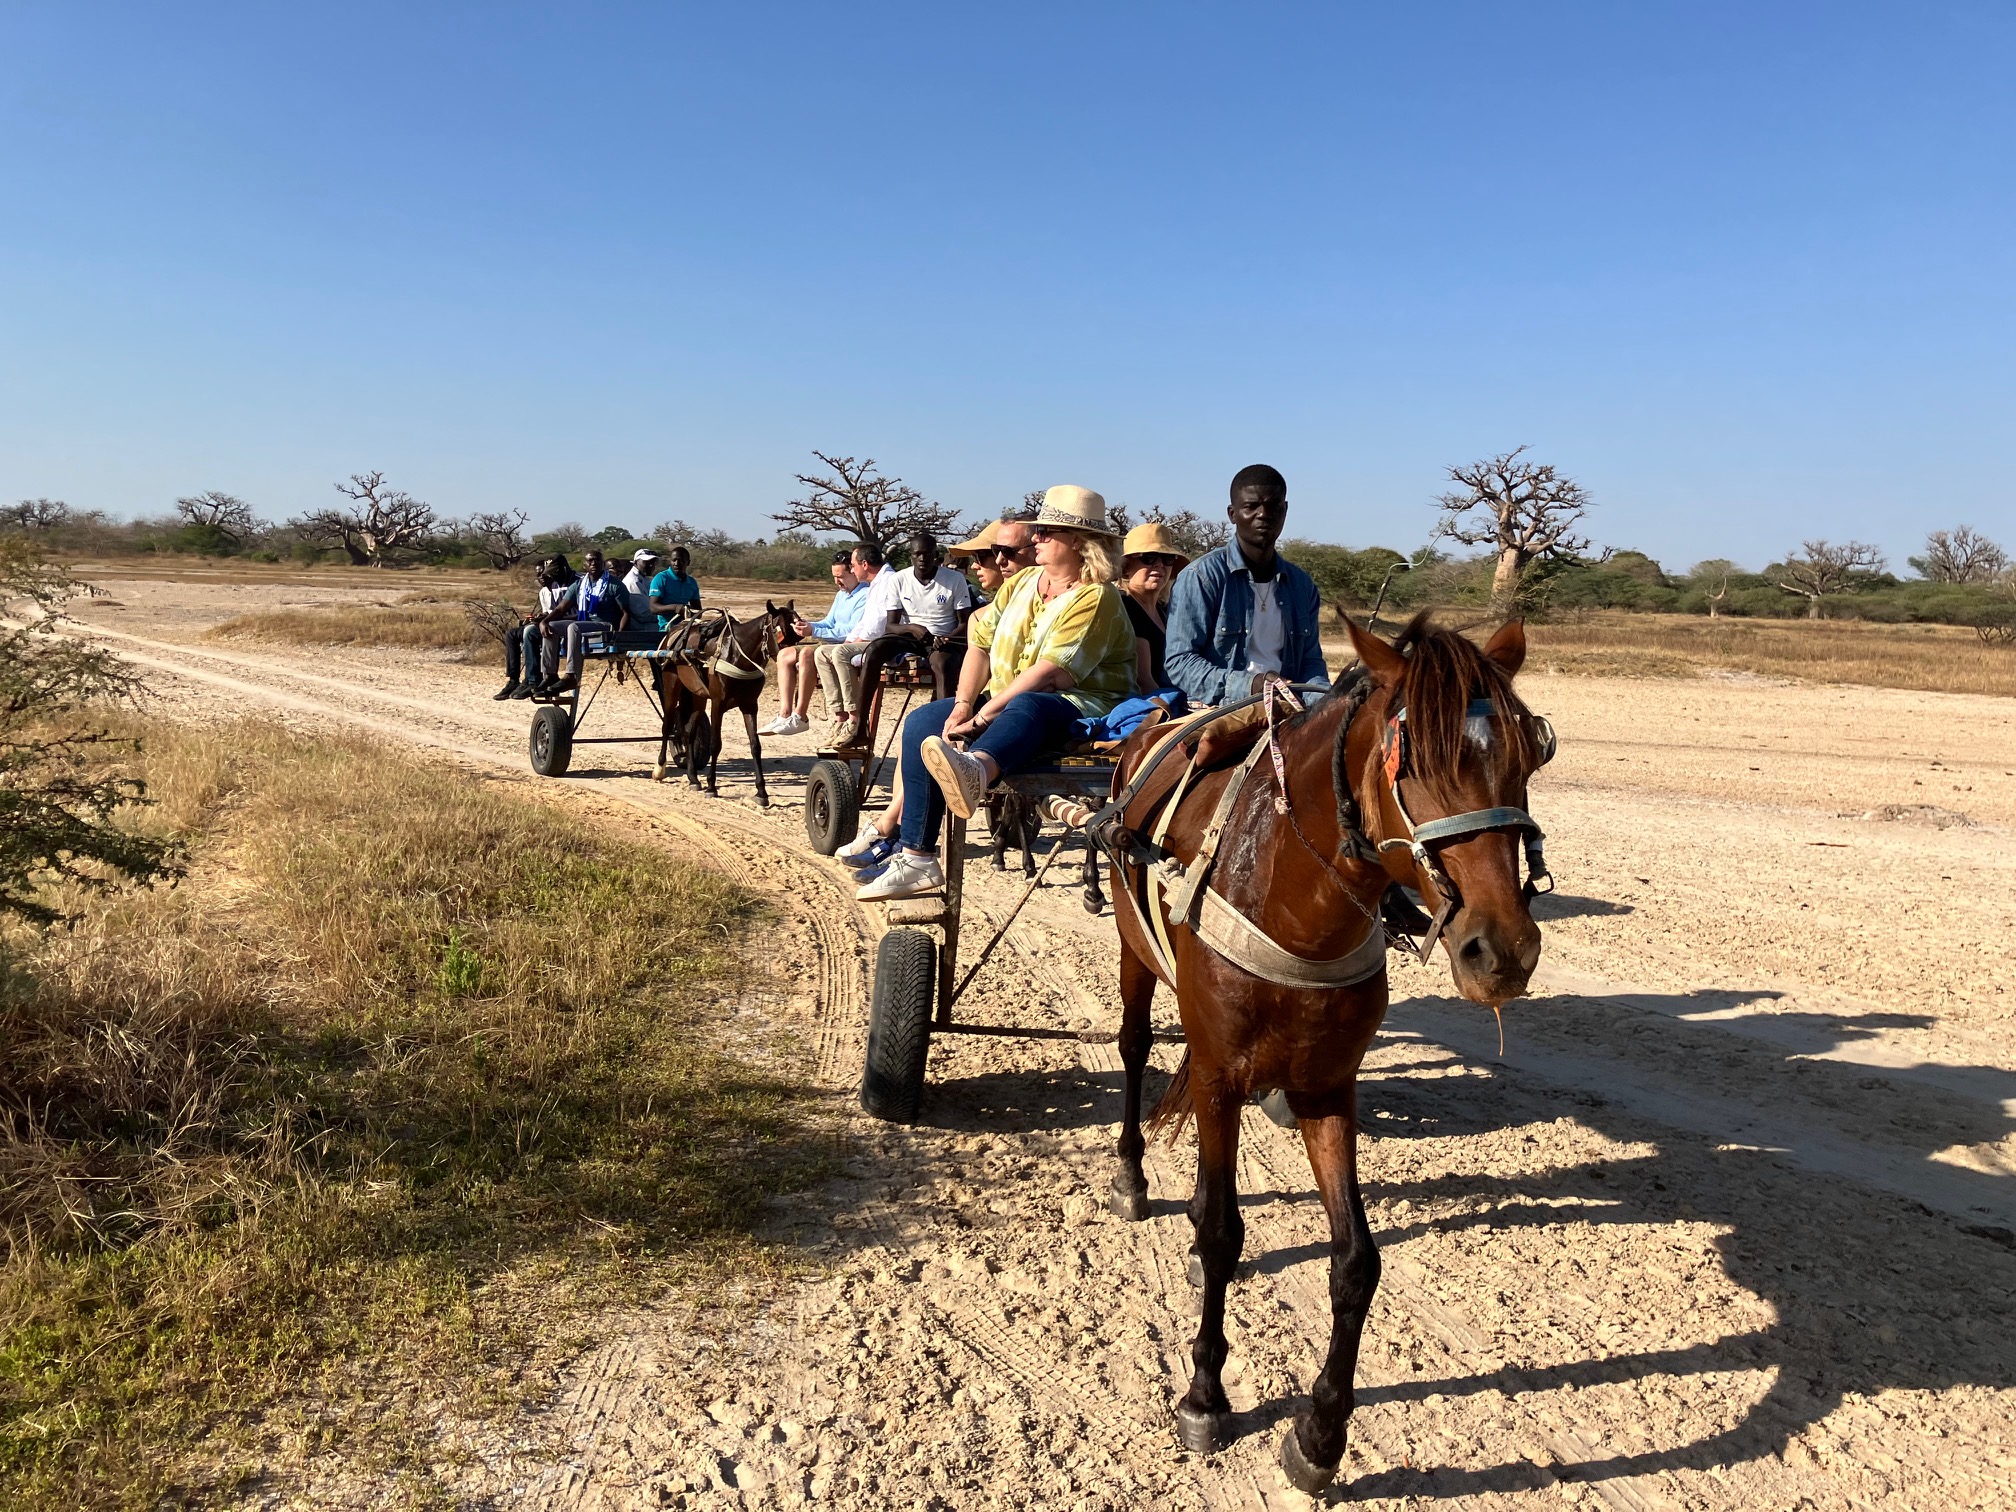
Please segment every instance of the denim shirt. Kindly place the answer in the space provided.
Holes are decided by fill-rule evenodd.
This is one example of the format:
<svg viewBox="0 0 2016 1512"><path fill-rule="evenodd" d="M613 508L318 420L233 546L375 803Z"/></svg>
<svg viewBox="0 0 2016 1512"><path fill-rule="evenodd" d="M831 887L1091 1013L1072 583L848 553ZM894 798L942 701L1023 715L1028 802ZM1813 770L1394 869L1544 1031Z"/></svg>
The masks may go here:
<svg viewBox="0 0 2016 1512"><path fill-rule="evenodd" d="M1167 620L1166 666L1169 678L1196 705L1216 705L1244 696L1248 692L1247 651L1254 601L1251 573L1235 539L1195 560L1176 577ZM1319 641L1320 594L1308 574L1277 554L1277 598L1283 619L1284 639L1281 676L1292 682L1328 685L1330 679Z"/></svg>

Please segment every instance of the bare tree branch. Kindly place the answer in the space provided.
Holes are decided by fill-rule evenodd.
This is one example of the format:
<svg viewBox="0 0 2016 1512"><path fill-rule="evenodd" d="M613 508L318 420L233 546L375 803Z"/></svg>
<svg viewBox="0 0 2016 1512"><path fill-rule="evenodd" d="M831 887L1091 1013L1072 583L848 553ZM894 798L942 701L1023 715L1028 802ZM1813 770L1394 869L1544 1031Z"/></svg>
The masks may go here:
<svg viewBox="0 0 2016 1512"><path fill-rule="evenodd" d="M522 561L530 549L524 530L530 517L522 510L473 513L465 523L469 535L495 568L505 571Z"/></svg>
<svg viewBox="0 0 2016 1512"><path fill-rule="evenodd" d="M1970 526L1960 525L1954 529L1934 531L1928 536L1924 556L1909 558L1909 563L1931 581L1955 584L1990 584L2009 564L2009 557L2002 548Z"/></svg>
<svg viewBox="0 0 2016 1512"><path fill-rule="evenodd" d="M260 529L250 506L241 499L223 492L212 490L196 495L177 499L174 507L188 525L210 529L222 536L234 546L240 546Z"/></svg>
<svg viewBox="0 0 2016 1512"><path fill-rule="evenodd" d="M303 537L341 546L353 564L383 566L391 553L423 544L433 531L437 519L431 506L385 484L383 472L353 475L348 483L337 483L334 488L352 502L350 507L313 511L290 522Z"/></svg>
<svg viewBox="0 0 2016 1512"><path fill-rule="evenodd" d="M1528 566L1537 558L1570 556L1585 550L1589 542L1573 530L1592 503L1585 488L1559 473L1553 465L1520 460L1527 446L1497 457L1448 469L1448 477L1461 488L1441 495L1436 503L1443 515L1436 532L1463 544L1493 547L1498 557L1493 586L1494 598L1510 603Z"/></svg>
<svg viewBox="0 0 2016 1512"><path fill-rule="evenodd" d="M1803 542L1803 556L1789 560L1780 570L1777 585L1782 591L1808 599L1808 618L1820 619L1822 598L1852 589L1858 575L1881 571L1885 565L1884 555L1877 546L1860 542L1830 543L1822 538Z"/></svg>
<svg viewBox="0 0 2016 1512"><path fill-rule="evenodd" d="M42 498L20 500L16 505L0 510L0 528L13 528L29 531L49 530L71 523L76 516L66 502Z"/></svg>
<svg viewBox="0 0 2016 1512"><path fill-rule="evenodd" d="M920 530L943 536L953 526L957 512L927 498L898 479L877 475L874 460L832 456L815 450L813 455L831 471L822 475L796 475L809 492L770 517L789 528L845 534L886 551L906 536Z"/></svg>

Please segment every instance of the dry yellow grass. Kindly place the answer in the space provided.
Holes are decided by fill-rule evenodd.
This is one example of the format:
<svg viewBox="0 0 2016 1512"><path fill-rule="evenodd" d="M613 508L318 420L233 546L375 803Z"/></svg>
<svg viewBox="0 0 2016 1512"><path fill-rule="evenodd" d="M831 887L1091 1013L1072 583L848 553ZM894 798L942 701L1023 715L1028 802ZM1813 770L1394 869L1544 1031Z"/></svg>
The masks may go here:
<svg viewBox="0 0 2016 1512"><path fill-rule="evenodd" d="M1571 674L1669 676L1724 670L1807 680L1959 693L2016 696L2016 648L1985 645L1971 629L1939 625L1887 625L1853 621L1782 621L1608 612L1529 625L1530 665Z"/></svg>
<svg viewBox="0 0 2016 1512"><path fill-rule="evenodd" d="M712 1049L720 996L753 973L742 942L761 905L734 883L478 779L402 760L369 740L298 740L274 726L129 726L146 741L136 767L160 802L132 820L188 839L192 871L176 888L62 899L79 918L67 931L0 925L0 1506L32 1510L218 1502L250 1463L285 1461L291 1433L342 1438L350 1456L400 1458L431 1402L468 1409L515 1375L530 1328L583 1297L680 1289L691 1299L768 1264L746 1227L762 1198L819 1172L827 1143L799 1120L790 1082Z"/></svg>
<svg viewBox="0 0 2016 1512"><path fill-rule="evenodd" d="M389 646L416 649L494 653L494 643L475 635L461 602L420 595L391 603L355 604L257 611L232 618L204 632L207 639L249 639L308 646Z"/></svg>

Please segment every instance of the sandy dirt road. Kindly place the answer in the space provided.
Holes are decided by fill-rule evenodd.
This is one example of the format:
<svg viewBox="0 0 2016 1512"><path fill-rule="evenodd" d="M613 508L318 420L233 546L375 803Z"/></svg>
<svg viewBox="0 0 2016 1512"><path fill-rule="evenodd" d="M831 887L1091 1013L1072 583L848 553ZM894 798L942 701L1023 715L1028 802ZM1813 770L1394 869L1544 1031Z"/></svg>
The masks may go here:
<svg viewBox="0 0 2016 1512"><path fill-rule="evenodd" d="M1504 1055L1488 1013L1449 998L1446 970L1394 965L1394 1008L1363 1082L1368 1197L1386 1271L1368 1329L1345 1483L1331 1494L1377 1506L2016 1507L2016 702L1718 679L1661 682L1535 677L1523 686L1564 739L1533 797L1563 891L1544 906L1547 956L1532 997L1508 1008ZM1104 1210L1120 1072L1111 1044L962 1038L934 1045L924 1122L899 1130L850 1113L877 919L803 843L798 791L810 741L770 742L773 810L754 808L739 732L731 732L718 801L645 780L643 747L580 750L565 801L631 805L671 842L716 860L779 900L771 1015L795 1026L854 1143L843 1178L774 1212L772 1231L823 1263L727 1338L656 1312L597 1318L540 1411L503 1423L444 1424L437 1489L470 1506L1304 1507L1274 1469L1275 1446L1328 1336L1325 1230L1298 1141L1249 1112L1240 1160L1248 1259L1231 1297L1229 1381L1242 1436L1208 1462L1177 1451L1167 1409L1186 1378L1195 1299L1184 1278L1191 1146L1152 1153L1152 1220L1127 1226ZM296 589L117 582L87 619L146 673L166 708L366 729L525 782L525 705L489 703L494 673L392 652L335 655L194 639L203 626ZM1087 917L1060 861L970 995L975 1016L1004 1023L1108 1031L1116 1020L1111 922ZM311 1463L301 1504L370 1503L403 1494L338 1464ZM971 865L969 910L1001 918L1021 885ZM630 724L646 729L642 700L621 689Z"/></svg>

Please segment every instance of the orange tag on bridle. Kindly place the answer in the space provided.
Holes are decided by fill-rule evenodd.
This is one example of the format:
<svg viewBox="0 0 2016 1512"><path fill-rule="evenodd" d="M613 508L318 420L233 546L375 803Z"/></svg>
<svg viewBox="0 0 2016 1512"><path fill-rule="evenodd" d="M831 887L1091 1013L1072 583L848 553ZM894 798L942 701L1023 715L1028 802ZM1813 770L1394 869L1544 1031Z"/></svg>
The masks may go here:
<svg viewBox="0 0 2016 1512"><path fill-rule="evenodd" d="M1404 725L1400 716L1396 715L1388 720L1384 745L1384 769L1389 785L1396 784L1404 753Z"/></svg>

